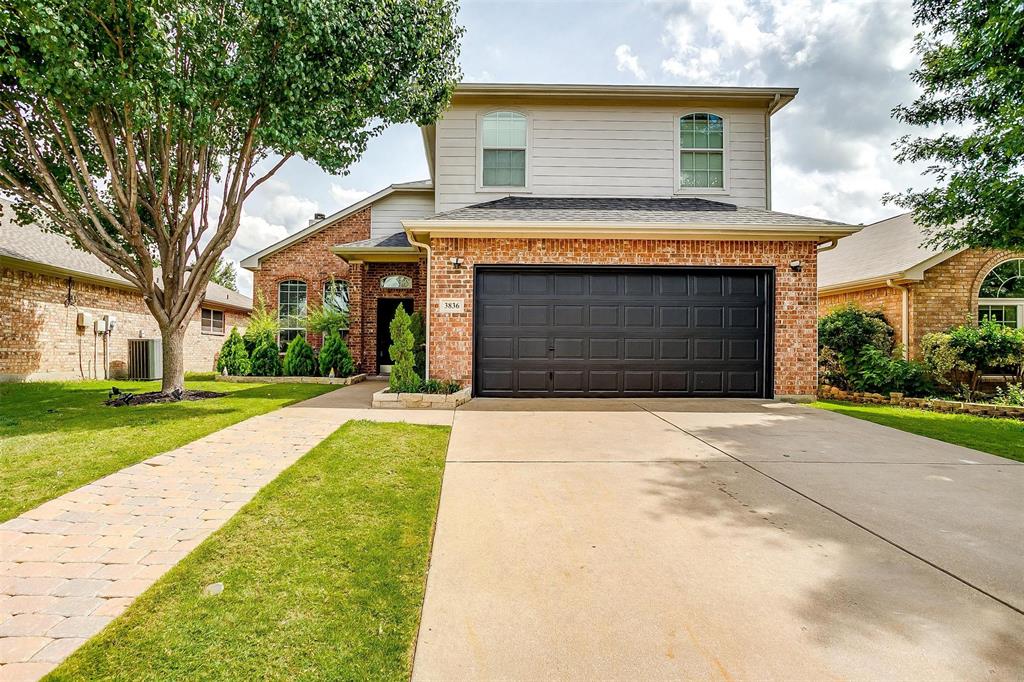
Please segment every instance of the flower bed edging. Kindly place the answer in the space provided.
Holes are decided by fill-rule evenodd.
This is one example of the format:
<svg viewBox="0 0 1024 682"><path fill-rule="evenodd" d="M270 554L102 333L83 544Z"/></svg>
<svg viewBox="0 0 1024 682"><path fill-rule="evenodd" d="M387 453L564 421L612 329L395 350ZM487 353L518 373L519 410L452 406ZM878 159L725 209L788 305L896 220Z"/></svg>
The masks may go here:
<svg viewBox="0 0 1024 682"><path fill-rule="evenodd" d="M345 386L361 382L366 379L367 374L358 374L347 377L297 377L289 376L285 377L279 376L271 377L249 376L228 376L218 375L214 378L219 381L233 383L297 383L324 384Z"/></svg>
<svg viewBox="0 0 1024 682"><path fill-rule="evenodd" d="M468 386L452 394L398 393L393 393L388 389L384 389L373 394L372 403L372 408L423 409L453 409L471 400L471 390Z"/></svg>
<svg viewBox="0 0 1024 682"><path fill-rule="evenodd" d="M977 416L1008 418L1024 420L1024 407L983 403L978 403L926 398L909 398L900 393L891 393L887 396L881 394L849 392L830 386L821 386L818 393L821 398L866 404L887 404L896 406L948 413L965 414Z"/></svg>

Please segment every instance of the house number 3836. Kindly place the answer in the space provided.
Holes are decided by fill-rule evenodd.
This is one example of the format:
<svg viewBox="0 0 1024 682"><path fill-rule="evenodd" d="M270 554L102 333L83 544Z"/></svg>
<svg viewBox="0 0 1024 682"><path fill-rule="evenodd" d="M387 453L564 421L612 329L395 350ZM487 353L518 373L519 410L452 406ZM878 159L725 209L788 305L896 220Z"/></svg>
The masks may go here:
<svg viewBox="0 0 1024 682"><path fill-rule="evenodd" d="M464 311L464 299L439 299L439 310L443 313L460 313Z"/></svg>

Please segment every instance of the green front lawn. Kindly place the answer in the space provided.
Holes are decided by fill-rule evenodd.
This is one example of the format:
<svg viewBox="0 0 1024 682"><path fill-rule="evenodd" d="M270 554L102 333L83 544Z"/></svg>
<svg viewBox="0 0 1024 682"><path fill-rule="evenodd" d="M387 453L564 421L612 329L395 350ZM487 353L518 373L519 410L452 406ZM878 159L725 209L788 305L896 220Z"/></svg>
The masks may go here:
<svg viewBox="0 0 1024 682"><path fill-rule="evenodd" d="M54 680L405 680L410 676L412 649L418 626L449 428L350 421L270 483L232 519L149 589L119 618L64 662L50 677ZM202 597L205 585L223 582L222 594Z"/></svg>
<svg viewBox="0 0 1024 682"><path fill-rule="evenodd" d="M909 432L1015 460L1024 462L1024 423L1018 420L932 412L925 410L879 405L858 404L835 401L818 401L813 406Z"/></svg>
<svg viewBox="0 0 1024 682"><path fill-rule="evenodd" d="M225 392L229 396L201 401L113 408L102 405L112 384L135 393L159 390L159 382L93 381L89 382L0 384L0 523L49 500L120 469L179 446L240 421L333 390L335 386L308 384L240 384L205 382L187 382L188 388Z"/></svg>

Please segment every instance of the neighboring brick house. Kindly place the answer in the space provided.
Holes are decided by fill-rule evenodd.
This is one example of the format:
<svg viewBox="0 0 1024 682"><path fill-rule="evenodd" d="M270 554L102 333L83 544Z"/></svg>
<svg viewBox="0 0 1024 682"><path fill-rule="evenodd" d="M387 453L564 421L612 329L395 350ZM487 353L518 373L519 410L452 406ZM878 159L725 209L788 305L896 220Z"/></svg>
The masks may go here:
<svg viewBox="0 0 1024 682"><path fill-rule="evenodd" d="M160 338L158 326L142 300L141 294L92 255L73 246L65 237L35 227L12 224L10 209L0 219L0 381L104 379L103 336L95 333L95 321L107 316L116 316L116 325L107 338L107 362L117 373L128 369L128 338ZM201 306L188 326L185 341L185 371L212 371L225 336L235 325L244 330L251 307L251 299L211 282ZM94 322L79 327L79 312L88 316Z"/></svg>
<svg viewBox="0 0 1024 682"><path fill-rule="evenodd" d="M521 397L689 396L807 398L816 391L816 247L857 231L859 227L770 211L770 117L796 96L796 89L755 88L461 84L443 118L422 130L430 180L391 186L242 261L255 275L256 289L286 317L316 299L349 306L349 340L361 369L373 373L387 364L387 327L399 299L411 310L427 312L427 375L470 384L476 396ZM345 296L324 289L339 281Z"/></svg>
<svg viewBox="0 0 1024 682"><path fill-rule="evenodd" d="M881 310L895 331L908 357L919 358L923 335L989 316L1003 324L1019 327L1024 326L1024 252L968 249L945 250L925 245L926 236L908 213L866 226L858 233L839 242L836 248L819 254L819 316L849 301L866 308Z"/></svg>

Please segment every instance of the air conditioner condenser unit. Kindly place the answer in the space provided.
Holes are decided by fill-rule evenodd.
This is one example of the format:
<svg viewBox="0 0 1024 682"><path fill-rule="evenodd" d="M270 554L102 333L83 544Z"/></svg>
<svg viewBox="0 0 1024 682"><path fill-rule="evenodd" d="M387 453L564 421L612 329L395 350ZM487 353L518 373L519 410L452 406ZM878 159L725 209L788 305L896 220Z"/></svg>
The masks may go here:
<svg viewBox="0 0 1024 682"><path fill-rule="evenodd" d="M129 357L128 366L129 378L133 380L156 380L162 378L162 338L128 338Z"/></svg>

